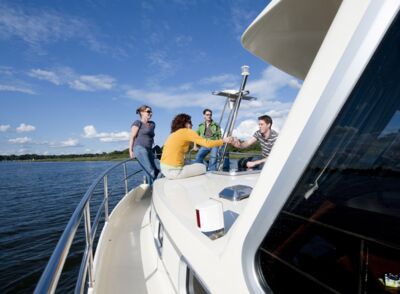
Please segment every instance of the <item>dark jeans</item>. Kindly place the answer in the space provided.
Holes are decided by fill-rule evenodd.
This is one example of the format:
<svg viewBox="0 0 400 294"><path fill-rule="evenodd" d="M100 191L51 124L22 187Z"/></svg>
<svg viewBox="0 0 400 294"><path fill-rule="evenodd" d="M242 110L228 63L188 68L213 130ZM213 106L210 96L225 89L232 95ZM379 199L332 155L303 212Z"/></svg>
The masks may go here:
<svg viewBox="0 0 400 294"><path fill-rule="evenodd" d="M238 170L239 170L243 171L248 169L246 164L250 161L254 161L259 160L264 158L261 156L253 156L251 157L241 158L238 162ZM259 169L263 169L262 168L264 165L264 163L262 163L252 168L257 170Z"/></svg>

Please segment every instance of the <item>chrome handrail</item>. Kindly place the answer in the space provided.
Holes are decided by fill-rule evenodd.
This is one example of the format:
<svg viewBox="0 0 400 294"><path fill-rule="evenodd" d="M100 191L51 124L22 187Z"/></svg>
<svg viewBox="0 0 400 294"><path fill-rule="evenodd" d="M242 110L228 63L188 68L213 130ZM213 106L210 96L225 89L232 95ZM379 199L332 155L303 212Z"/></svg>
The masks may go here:
<svg viewBox="0 0 400 294"><path fill-rule="evenodd" d="M81 223L82 217L84 215L86 245L75 290L75 293L83 293L84 289L84 282L88 273L88 283L89 287L93 287L93 243L98 224L100 220L99 213L97 213L92 225L90 218L90 201L98 184L104 180L104 199L98 208L98 212L104 208L105 218L106 223L108 220L108 174L117 167L123 165L125 186L125 192L128 193L128 178L143 170L137 171L129 175L127 173L126 163L133 160L129 159L117 163L106 170L94 180L84 195L73 213L52 254L47 264L35 289L34 293L54 293L56 288L71 246L78 228Z"/></svg>

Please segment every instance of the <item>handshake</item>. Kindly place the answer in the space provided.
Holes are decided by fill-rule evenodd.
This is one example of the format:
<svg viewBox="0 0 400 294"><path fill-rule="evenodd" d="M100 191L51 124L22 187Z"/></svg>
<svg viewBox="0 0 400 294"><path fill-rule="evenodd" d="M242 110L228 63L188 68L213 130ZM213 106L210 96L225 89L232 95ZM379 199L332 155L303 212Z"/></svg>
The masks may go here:
<svg viewBox="0 0 400 294"><path fill-rule="evenodd" d="M223 139L224 143L226 143L230 144L235 147L237 148L241 148L241 143L239 139L235 137L229 136L228 137L224 137Z"/></svg>

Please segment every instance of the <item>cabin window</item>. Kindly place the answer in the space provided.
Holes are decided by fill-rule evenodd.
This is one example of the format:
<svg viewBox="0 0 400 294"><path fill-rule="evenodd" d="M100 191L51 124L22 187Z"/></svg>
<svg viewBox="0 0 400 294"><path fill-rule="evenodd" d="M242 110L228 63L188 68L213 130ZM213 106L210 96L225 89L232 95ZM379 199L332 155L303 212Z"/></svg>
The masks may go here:
<svg viewBox="0 0 400 294"><path fill-rule="evenodd" d="M394 282L400 273L400 17L397 16L369 63L322 143L257 251L256 263L262 285L276 293L397 293L400 289L400 281Z"/></svg>

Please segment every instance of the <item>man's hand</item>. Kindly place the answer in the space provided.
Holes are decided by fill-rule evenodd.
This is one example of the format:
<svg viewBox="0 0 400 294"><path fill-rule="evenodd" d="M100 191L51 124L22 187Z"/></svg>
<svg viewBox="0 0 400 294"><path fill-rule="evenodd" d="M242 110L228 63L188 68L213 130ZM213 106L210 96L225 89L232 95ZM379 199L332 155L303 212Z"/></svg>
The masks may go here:
<svg viewBox="0 0 400 294"><path fill-rule="evenodd" d="M234 142L233 140L232 145L236 148L241 148L241 142L238 138L234 137Z"/></svg>
<svg viewBox="0 0 400 294"><path fill-rule="evenodd" d="M259 164L255 161L248 161L246 164L247 168L252 168L258 165Z"/></svg>
<svg viewBox="0 0 400 294"><path fill-rule="evenodd" d="M197 151L200 149L196 146L198 145L194 145L192 149L192 151Z"/></svg>

